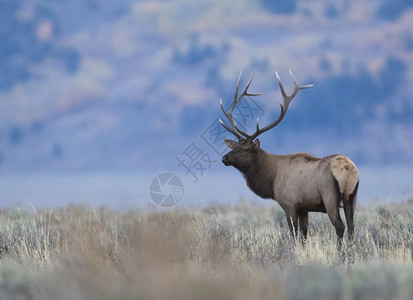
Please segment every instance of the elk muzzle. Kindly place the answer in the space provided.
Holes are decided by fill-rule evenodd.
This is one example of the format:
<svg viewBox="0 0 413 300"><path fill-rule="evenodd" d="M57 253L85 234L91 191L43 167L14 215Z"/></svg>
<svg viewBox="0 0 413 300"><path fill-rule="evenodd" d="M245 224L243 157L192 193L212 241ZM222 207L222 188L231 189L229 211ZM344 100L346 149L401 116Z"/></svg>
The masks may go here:
<svg viewBox="0 0 413 300"><path fill-rule="evenodd" d="M231 165L229 156L228 155L224 155L222 159L222 163L223 162L225 166L229 166Z"/></svg>

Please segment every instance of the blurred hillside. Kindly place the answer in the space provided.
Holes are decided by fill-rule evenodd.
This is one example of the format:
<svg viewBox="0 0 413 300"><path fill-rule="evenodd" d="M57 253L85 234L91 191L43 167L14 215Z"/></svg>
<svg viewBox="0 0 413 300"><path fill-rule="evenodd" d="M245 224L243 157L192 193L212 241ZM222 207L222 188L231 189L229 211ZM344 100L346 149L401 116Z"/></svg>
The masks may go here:
<svg viewBox="0 0 413 300"><path fill-rule="evenodd" d="M260 137L263 148L271 152L284 153L305 151L320 156L341 152L353 158L358 164L381 165L413 164L413 2L405 0L374 0L366 2L317 0L311 1L251 1L187 0L165 1L80 1L0 0L0 172L19 171L137 169L145 170L177 167L176 158L194 141L198 141L203 132L214 122L219 114L219 99L230 105L239 71L243 70L243 84L253 72L254 80L249 91L266 94L253 100L262 108L261 124L269 122L278 115L280 96L274 73L277 69L287 89L293 86L287 70L292 70L300 84L314 83L314 88L300 92L280 126ZM219 160L219 155L211 152L212 159Z"/></svg>

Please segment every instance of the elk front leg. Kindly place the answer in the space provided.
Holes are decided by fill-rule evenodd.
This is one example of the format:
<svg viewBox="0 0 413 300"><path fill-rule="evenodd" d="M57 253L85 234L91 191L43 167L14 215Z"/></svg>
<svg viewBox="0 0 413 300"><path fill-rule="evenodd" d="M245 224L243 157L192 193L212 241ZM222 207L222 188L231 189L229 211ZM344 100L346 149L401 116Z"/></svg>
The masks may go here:
<svg viewBox="0 0 413 300"><path fill-rule="evenodd" d="M301 212L298 217L300 230L302 239L303 239L303 243L307 238L308 220L308 212Z"/></svg>
<svg viewBox="0 0 413 300"><path fill-rule="evenodd" d="M287 223L289 227L291 233L294 237L295 239L298 235L298 220L296 212L291 213L286 211L285 213L286 215Z"/></svg>

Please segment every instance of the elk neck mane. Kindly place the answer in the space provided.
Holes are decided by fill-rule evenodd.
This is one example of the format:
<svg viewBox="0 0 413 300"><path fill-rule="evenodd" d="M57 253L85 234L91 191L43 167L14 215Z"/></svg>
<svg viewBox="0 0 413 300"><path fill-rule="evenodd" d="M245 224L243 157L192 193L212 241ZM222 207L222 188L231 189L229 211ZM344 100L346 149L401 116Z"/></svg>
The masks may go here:
<svg viewBox="0 0 413 300"><path fill-rule="evenodd" d="M276 154L270 154L266 152L260 148L257 153L256 160L249 168L244 170L240 170L243 174L248 186L254 193L263 198L273 198L274 194L273 189L273 183L276 173L276 160L272 157Z"/></svg>

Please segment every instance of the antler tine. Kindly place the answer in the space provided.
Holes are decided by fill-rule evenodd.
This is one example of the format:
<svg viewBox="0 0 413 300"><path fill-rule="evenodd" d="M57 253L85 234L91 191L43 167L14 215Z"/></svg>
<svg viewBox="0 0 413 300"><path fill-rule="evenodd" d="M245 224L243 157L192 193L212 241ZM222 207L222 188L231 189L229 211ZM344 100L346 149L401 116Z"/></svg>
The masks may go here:
<svg viewBox="0 0 413 300"><path fill-rule="evenodd" d="M255 133L249 137L251 138L249 139L254 139L264 132L267 131L272 128L279 124L284 117L288 109L290 103L294 98L299 91L313 86L312 84L308 85L300 86L297 82L292 72L293 71L289 71L294 83L294 90L290 96L287 95L283 86L281 80L277 71L276 70L275 74L278 80L279 85L283 98L283 102L279 104L281 108L281 112L277 120L272 123L261 129L260 130L258 125L257 124L257 129Z"/></svg>
<svg viewBox="0 0 413 300"><path fill-rule="evenodd" d="M235 90L234 100L230 110L231 115L235 107L238 103L239 102L238 99L238 93L241 79L242 75L242 70L241 70L237 81L236 92Z"/></svg>
<svg viewBox="0 0 413 300"><path fill-rule="evenodd" d="M229 119L229 116L226 112L223 106L222 98L221 100L220 98L220 103L221 109L226 117Z"/></svg>
<svg viewBox="0 0 413 300"><path fill-rule="evenodd" d="M219 118L219 121L223 127L238 138L241 139L248 137L248 134L238 128L235 121L233 120L232 115L232 110L228 115L223 108L222 99L220 99L221 108L224 114L230 122L230 123L233 128L234 129L229 128L222 120L223 119Z"/></svg>
<svg viewBox="0 0 413 300"><path fill-rule="evenodd" d="M242 74L242 70L241 69L240 74L237 83L236 91L234 96L234 100L230 110L230 113L232 113L238 103L246 96L258 96L263 94L261 93L250 93L249 94L248 89L251 84L253 77L253 75L252 74L244 90L241 94L242 95L238 96L239 87Z"/></svg>
<svg viewBox="0 0 413 300"><path fill-rule="evenodd" d="M247 139L251 138L250 137L250 135L249 135L245 132L238 128L235 121L234 122L234 127L235 129L238 133L242 134L243 137Z"/></svg>
<svg viewBox="0 0 413 300"><path fill-rule="evenodd" d="M299 89L297 90L300 90L312 87L315 85L311 84L307 85L299 86L296 80L294 75L293 74L291 70L289 70L289 72L293 80L295 87ZM280 77L278 76L277 76L278 78Z"/></svg>
<svg viewBox="0 0 413 300"><path fill-rule="evenodd" d="M248 82L248 83L245 88L243 92L238 98L237 103L239 103L245 95L246 96L259 96L263 94L261 93L248 93L248 89L252 81L253 77L253 75L252 74Z"/></svg>
<svg viewBox="0 0 413 300"><path fill-rule="evenodd" d="M231 133L240 139L243 138L236 130L230 128L224 123L220 117L219 116L219 121L224 128Z"/></svg>
<svg viewBox="0 0 413 300"><path fill-rule="evenodd" d="M258 96L262 94L260 93L250 93L249 94L248 89L251 84L253 78L253 74L250 78L244 90L240 96L238 96L238 94L242 73L242 71L241 71L238 78L234 99L233 103L228 114L223 107L222 99L220 99L220 102L221 108L224 114L228 120L232 128L232 129L225 125L221 119L219 119L220 123L224 126L224 128L234 135L240 139L244 138L249 138L250 136L246 133L238 128L235 121L233 119L232 115L235 108L238 103L246 96Z"/></svg>
<svg viewBox="0 0 413 300"><path fill-rule="evenodd" d="M238 138L240 139L243 137L236 131L235 127L235 123L232 118L232 109L230 113L231 114L227 114L223 106L222 98L221 100L220 98L220 103L221 109L226 117L229 121L232 127L233 128L230 128L224 123L220 117L219 116L219 121L224 128L228 131L234 135Z"/></svg>

